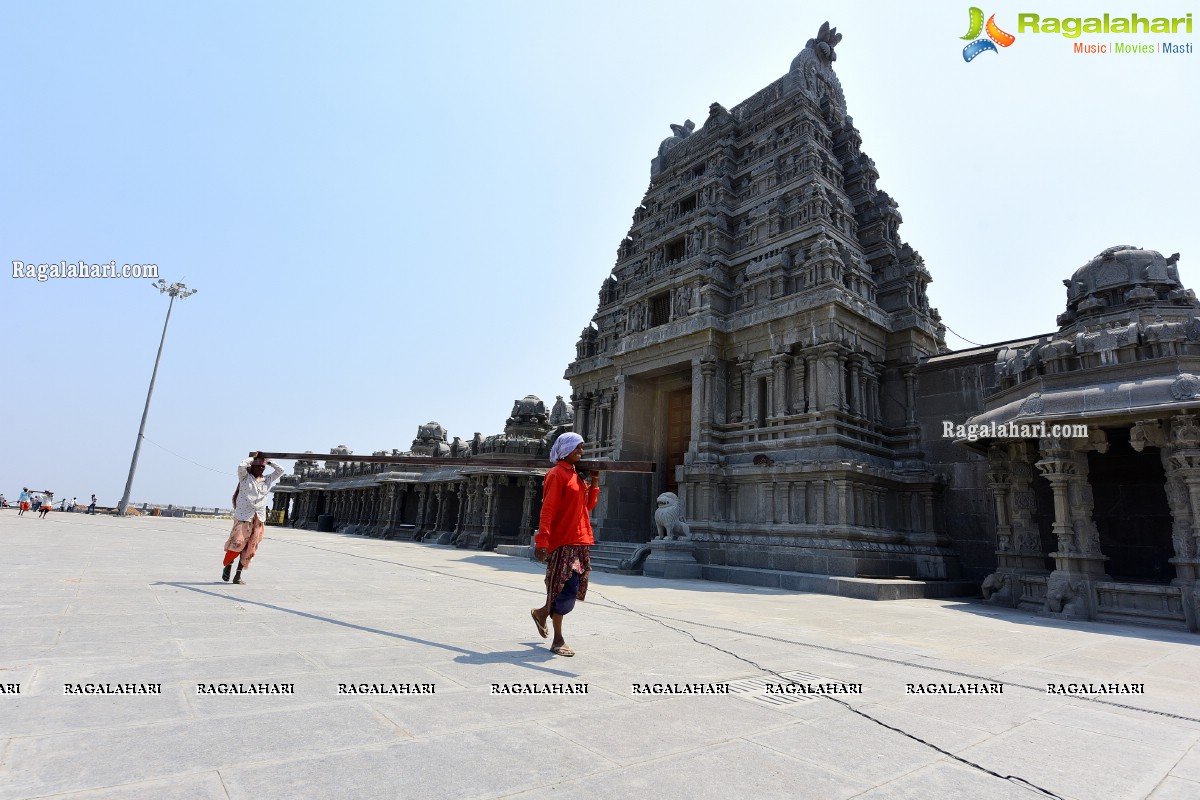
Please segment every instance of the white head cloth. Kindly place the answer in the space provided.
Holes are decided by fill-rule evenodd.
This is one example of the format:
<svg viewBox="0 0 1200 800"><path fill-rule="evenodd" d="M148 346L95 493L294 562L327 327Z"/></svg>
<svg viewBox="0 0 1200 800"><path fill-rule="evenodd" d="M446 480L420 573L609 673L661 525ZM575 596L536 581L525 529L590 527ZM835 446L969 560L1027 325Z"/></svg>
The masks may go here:
<svg viewBox="0 0 1200 800"><path fill-rule="evenodd" d="M568 432L560 435L555 441L550 454L550 462L556 463L574 451L584 441L582 436L573 432Z"/></svg>

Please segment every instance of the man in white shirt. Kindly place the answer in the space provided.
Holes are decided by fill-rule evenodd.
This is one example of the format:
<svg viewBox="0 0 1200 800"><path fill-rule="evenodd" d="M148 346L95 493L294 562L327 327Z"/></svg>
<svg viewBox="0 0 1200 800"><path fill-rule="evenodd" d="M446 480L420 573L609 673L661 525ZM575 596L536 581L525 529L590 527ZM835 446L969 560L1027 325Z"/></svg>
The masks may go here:
<svg viewBox="0 0 1200 800"><path fill-rule="evenodd" d="M244 459L238 467L239 482L233 498L235 524L224 546L226 552L223 564L222 580L229 581L232 562L240 557L233 583L243 585L242 570L248 568L263 537L267 498L273 486L284 473L282 468L273 462L265 460L260 450L253 459ZM264 478L263 474L267 465L273 466L273 472Z"/></svg>

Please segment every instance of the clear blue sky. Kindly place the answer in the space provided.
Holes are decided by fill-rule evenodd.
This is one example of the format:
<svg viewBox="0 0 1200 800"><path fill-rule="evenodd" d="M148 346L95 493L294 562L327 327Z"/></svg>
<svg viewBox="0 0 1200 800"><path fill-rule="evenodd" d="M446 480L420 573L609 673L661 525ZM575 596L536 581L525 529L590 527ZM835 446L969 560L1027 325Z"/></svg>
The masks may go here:
<svg viewBox="0 0 1200 800"><path fill-rule="evenodd" d="M1200 289L1197 158L1200 56L1084 56L1060 35L1022 34L1010 48L962 61L969 3L698 2L462 3L403 8L393 3L6 3L0 7L0 87L6 119L0 128L0 257L7 274L12 261L156 263L162 277L200 289L173 313L132 499L198 505L228 504L237 460L248 450L408 449L419 424L434 418L462 438L499 432L516 397L570 394L562 375L649 180L649 162L672 123L703 122L713 101L732 107L780 76L826 18L844 35L836 65L853 118L905 220L900 235L922 253L934 278L929 295L952 330L981 343L1051 330L1066 298L1061 280L1108 245L1129 244L1180 253L1184 282ZM167 302L143 280L17 281L1 273L0 491L13 499L23 483L114 504L122 492ZM1013 34L1018 10L1061 17L1097 14L1098 3L1040 2L982 8ZM1173 1L1104 6L1113 15L1182 16L1195 4ZM1194 35L1084 37L1081 41L1198 41Z"/></svg>

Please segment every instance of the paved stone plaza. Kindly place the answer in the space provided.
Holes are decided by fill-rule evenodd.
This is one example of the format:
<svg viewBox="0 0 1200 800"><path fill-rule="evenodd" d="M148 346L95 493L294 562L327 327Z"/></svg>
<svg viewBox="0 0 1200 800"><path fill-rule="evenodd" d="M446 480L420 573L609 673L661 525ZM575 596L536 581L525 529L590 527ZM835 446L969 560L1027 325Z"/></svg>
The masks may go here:
<svg viewBox="0 0 1200 800"><path fill-rule="evenodd" d="M540 599L538 566L513 557L420 544L271 528L243 587L219 581L225 522L51 514L45 521L0 511L0 537L6 553L0 623L0 799L47 797L134 798L584 797L1029 798L1046 795L980 771L815 694L765 694L764 685L793 686L750 661L802 684L862 684L862 693L836 695L836 700L999 774L1017 776L1064 798L1200 798L1200 639L1196 635L1108 624L1053 620L973 602L921 600L882 603L707 583L595 574L588 600L568 619L567 640L580 654L572 659L551 656L527 614ZM1047 696L1046 685L1072 683L1143 684L1145 694ZM999 684L1004 693L939 695L906 693L906 683L955 689ZM504 689L587 686L587 694L494 694L492 683ZM633 686L714 691L728 683L729 694L634 694ZM410 694L338 694L340 685L409 688ZM220 684L294 694L199 694ZM95 694L131 686L158 694Z"/></svg>

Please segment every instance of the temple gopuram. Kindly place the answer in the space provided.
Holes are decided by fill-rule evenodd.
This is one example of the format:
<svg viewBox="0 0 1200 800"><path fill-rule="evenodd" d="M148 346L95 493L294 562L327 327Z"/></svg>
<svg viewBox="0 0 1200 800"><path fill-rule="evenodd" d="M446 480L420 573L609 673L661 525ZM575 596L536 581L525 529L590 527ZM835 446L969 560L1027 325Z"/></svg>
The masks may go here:
<svg viewBox="0 0 1200 800"><path fill-rule="evenodd" d="M807 589L815 581L760 574L761 570L843 577L957 578L962 571L944 523L941 501L946 482L924 459L917 416L917 369L922 360L946 350L942 326L925 293L931 278L919 254L900 238L898 204L876 185L880 172L864 151L833 68L839 35L826 24L795 58L786 74L731 110L714 102L703 125L676 124L651 163L650 184L617 251L616 265L601 287L597 312L579 340L577 356L565 373L573 388L577 430L594 446L587 456L656 461L661 469L650 492L673 491L680 495L705 576ZM651 524L637 476L609 475L607 481L626 490L602 492L592 522L605 541L644 542ZM851 584L826 582L820 588L843 592Z"/></svg>

